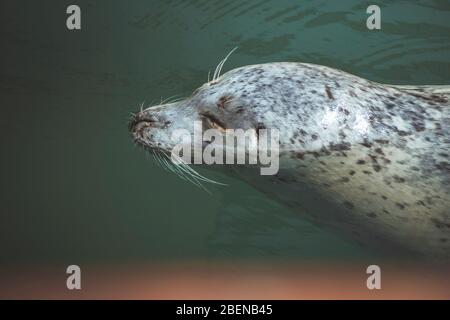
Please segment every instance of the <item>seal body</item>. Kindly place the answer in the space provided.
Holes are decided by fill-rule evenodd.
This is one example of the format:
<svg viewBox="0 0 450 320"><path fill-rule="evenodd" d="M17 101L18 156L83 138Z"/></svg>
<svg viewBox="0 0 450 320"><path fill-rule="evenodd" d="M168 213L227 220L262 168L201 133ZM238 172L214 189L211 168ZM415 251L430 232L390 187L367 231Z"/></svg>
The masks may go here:
<svg viewBox="0 0 450 320"><path fill-rule="evenodd" d="M280 170L276 176L261 176L251 167L236 167L238 174L251 184L319 224L366 244L374 244L390 250L397 249L426 256L450 258L450 107L445 88L437 92L427 88L403 88L380 84L328 67L301 63L270 63L233 69L212 82L208 82L195 91L191 97L179 102L152 107L137 114L130 125L135 141L143 146L168 152L174 146L169 134L177 128L191 128L193 121L203 120L205 127L217 126L221 128L245 129L254 128L278 129L280 133Z"/></svg>

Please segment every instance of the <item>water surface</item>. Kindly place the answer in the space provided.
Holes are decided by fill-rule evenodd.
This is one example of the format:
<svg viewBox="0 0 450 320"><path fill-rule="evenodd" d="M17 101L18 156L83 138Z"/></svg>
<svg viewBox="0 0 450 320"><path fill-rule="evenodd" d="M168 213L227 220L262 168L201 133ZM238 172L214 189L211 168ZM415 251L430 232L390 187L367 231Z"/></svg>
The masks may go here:
<svg viewBox="0 0 450 320"><path fill-rule="evenodd" d="M368 259L378 255L309 224L301 212L291 212L269 199L241 181L216 173L207 173L230 187L210 186L211 195L164 171L132 144L126 128L130 112L136 111L142 102L149 104L174 95L186 96L206 81L208 72L235 46L240 47L225 64L225 71L242 65L278 61L302 61L335 67L375 81L397 84L450 84L450 5L448 1L377 1L382 11L382 30L371 31L366 28L366 7L371 3L357 0L325 1L225 1L221 0L109 1L76 1L82 10L82 31L68 31L65 26L67 1L7 1L0 3L1 38L0 101L2 112L0 119L2 154L0 159L1 189L0 258L6 262L79 263L86 261L164 261L174 259L233 259L265 260Z"/></svg>

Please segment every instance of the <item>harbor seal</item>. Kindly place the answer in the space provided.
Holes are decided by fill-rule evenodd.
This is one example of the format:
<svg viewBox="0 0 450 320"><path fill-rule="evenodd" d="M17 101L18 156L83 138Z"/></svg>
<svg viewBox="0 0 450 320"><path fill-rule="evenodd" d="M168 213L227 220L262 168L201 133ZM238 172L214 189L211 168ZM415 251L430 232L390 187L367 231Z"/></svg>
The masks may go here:
<svg viewBox="0 0 450 320"><path fill-rule="evenodd" d="M193 121L202 121L206 128L218 128L223 130L231 128L274 128L280 131L280 171L275 176L261 176L249 166L236 166L237 174L262 191L304 215L318 225L335 231L364 244L375 245L386 250L400 250L406 253L420 256L450 259L450 125L449 86L402 87L376 83L330 67L305 63L281 62L245 66L232 70L205 83L186 99L151 107L136 113L130 123L130 129L135 142L147 149L167 154L174 147L170 134L178 128L191 129Z"/></svg>

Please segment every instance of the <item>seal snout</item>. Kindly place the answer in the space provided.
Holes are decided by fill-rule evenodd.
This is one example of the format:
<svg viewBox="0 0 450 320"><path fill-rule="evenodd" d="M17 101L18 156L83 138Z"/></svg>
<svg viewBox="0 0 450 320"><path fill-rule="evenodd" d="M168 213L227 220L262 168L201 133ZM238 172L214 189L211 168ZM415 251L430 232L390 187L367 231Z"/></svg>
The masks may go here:
<svg viewBox="0 0 450 320"><path fill-rule="evenodd" d="M141 113L134 114L129 124L129 130L135 139L144 139L146 131L151 128L157 126L158 121L154 116L140 112Z"/></svg>

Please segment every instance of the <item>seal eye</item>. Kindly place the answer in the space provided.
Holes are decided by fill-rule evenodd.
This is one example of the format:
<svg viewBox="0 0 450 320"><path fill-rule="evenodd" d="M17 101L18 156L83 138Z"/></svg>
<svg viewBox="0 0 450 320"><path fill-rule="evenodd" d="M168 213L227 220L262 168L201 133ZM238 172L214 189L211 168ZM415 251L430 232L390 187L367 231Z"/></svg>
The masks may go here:
<svg viewBox="0 0 450 320"><path fill-rule="evenodd" d="M202 116L202 118L206 124L208 128L211 128L216 129L223 133L226 131L224 123L218 119L213 115L208 113L204 113L200 115Z"/></svg>
<svg viewBox="0 0 450 320"><path fill-rule="evenodd" d="M219 99L217 103L217 107L220 109L224 109L226 104L233 98L229 95L225 95L223 96Z"/></svg>

